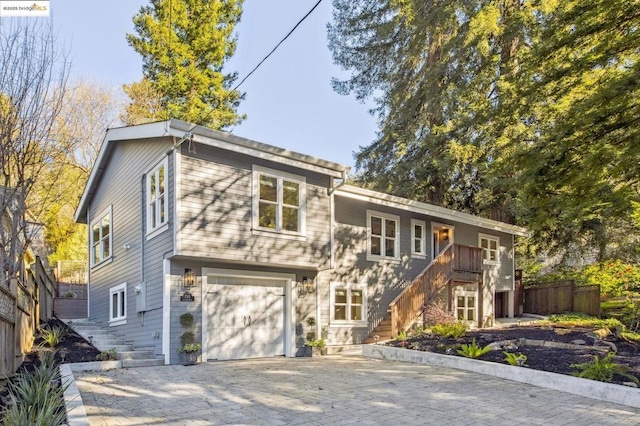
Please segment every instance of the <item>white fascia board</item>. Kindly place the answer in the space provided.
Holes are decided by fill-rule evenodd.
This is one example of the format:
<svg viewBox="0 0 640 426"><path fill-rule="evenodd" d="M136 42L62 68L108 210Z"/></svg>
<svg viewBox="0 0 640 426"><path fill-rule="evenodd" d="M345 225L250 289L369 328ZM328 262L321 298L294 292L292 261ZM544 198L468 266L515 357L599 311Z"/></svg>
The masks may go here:
<svg viewBox="0 0 640 426"><path fill-rule="evenodd" d="M341 196L367 202L435 217L459 222L513 235L528 237L529 233L526 229L518 226L480 217L433 205L387 194L348 185L343 185L337 189L336 193Z"/></svg>
<svg viewBox="0 0 640 426"><path fill-rule="evenodd" d="M303 170L307 170L337 178L343 178L342 171L332 169L298 160L292 158L255 149L235 144L216 138L212 138L194 133L193 141L221 149L254 157L277 163L289 165Z"/></svg>
<svg viewBox="0 0 640 426"><path fill-rule="evenodd" d="M94 189L95 181L103 170L103 162L106 161L106 156L114 142L121 140L126 140L152 138L172 135L178 137L184 136L184 132L171 128L168 121L152 123L127 127L112 128L107 131L98 154L74 216L74 221L80 223L87 218L84 212L87 207L87 202Z"/></svg>
<svg viewBox="0 0 640 426"><path fill-rule="evenodd" d="M226 132L195 125L176 119L172 119L170 123L172 128L183 133L189 132L202 137L210 141L214 141L218 147L229 150L260 158L265 158L271 161L287 164L294 164L295 166L303 169L315 171L335 177L341 178L351 170L349 166L344 165L286 149L242 137Z"/></svg>

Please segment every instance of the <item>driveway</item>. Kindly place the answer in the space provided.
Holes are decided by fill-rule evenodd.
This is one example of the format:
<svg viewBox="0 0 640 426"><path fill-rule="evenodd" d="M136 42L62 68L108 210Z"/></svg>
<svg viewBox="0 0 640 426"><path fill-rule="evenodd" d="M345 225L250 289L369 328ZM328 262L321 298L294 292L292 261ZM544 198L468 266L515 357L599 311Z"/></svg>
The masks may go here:
<svg viewBox="0 0 640 426"><path fill-rule="evenodd" d="M231 424L256 425L340 425L345 424L398 425L519 425L640 425L640 410L473 373L444 368L346 356L326 356L322 357L289 359L281 358L205 363L193 366L169 366L76 373L76 378L91 425L208 425Z"/></svg>

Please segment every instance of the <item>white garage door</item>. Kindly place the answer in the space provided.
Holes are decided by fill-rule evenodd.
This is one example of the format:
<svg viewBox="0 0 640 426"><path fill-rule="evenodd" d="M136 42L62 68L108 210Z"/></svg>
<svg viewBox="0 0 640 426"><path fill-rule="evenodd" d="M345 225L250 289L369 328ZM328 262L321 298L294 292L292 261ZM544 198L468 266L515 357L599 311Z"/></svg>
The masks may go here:
<svg viewBox="0 0 640 426"><path fill-rule="evenodd" d="M222 360L265 357L284 355L284 286L277 281L248 278L234 278L209 276L207 291L207 346L208 359Z"/></svg>

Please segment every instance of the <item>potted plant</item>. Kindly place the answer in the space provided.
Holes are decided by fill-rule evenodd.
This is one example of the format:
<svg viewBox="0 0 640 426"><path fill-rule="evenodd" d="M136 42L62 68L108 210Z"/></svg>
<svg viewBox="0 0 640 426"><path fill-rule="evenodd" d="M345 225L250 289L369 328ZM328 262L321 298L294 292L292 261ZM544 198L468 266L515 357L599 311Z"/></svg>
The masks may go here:
<svg viewBox="0 0 640 426"><path fill-rule="evenodd" d="M185 355L187 365L192 365L197 363L198 352L199 352L202 346L198 343L186 343L181 346L178 350L180 353L184 353Z"/></svg>
<svg viewBox="0 0 640 426"><path fill-rule="evenodd" d="M193 315L188 312L180 315L180 322L182 326L186 331L180 336L181 346L178 350L179 353L184 353L185 357L186 365L192 365L197 363L198 352L201 350L201 344L196 342L194 332L190 331L193 327L194 321Z"/></svg>
<svg viewBox="0 0 640 426"><path fill-rule="evenodd" d="M324 339L320 338L321 339L316 339L310 342L309 344L312 348L313 355L317 356L318 355L326 355L327 353L326 343Z"/></svg>

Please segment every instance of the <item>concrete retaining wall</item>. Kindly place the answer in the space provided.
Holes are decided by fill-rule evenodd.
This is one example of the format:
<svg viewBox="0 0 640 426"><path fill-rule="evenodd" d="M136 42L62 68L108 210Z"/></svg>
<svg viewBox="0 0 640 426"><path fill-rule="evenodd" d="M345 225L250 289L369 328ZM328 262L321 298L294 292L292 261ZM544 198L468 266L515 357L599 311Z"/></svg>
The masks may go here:
<svg viewBox="0 0 640 426"><path fill-rule="evenodd" d="M606 383L564 375L534 370L526 368L471 359L467 358L379 345L363 345L363 356L373 358L447 367L469 371L564 392L632 407L640 408L640 389Z"/></svg>

